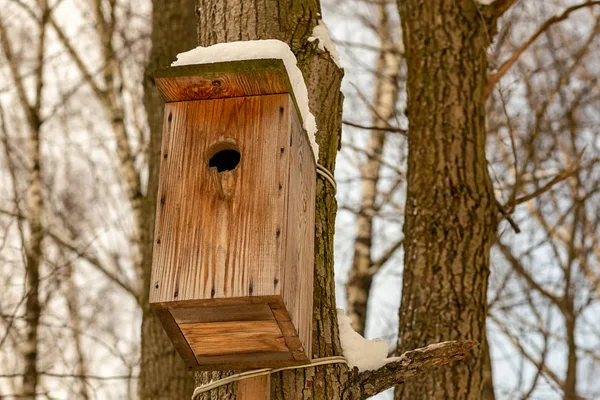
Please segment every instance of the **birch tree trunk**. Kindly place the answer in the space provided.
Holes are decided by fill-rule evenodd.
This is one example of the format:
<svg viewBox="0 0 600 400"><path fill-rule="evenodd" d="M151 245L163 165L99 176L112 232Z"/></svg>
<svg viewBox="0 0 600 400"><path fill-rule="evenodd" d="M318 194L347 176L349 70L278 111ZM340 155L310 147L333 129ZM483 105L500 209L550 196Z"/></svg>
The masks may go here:
<svg viewBox="0 0 600 400"><path fill-rule="evenodd" d="M35 123L31 126L27 152L29 177L26 198L27 220L29 227L29 241L24 245L26 257L26 275L25 296L27 296L25 303L25 341L22 347L22 355L25 362L25 369L23 375L22 398L35 400L39 378L39 372L37 366L39 343L39 322L41 314L41 306L39 298L40 280L40 269L42 258L42 248L43 232L41 220L43 209L40 146L40 132L41 124Z"/></svg>
<svg viewBox="0 0 600 400"><path fill-rule="evenodd" d="M167 1L155 0L153 4L152 31L152 49L146 69L146 75L144 83L144 101L150 129L149 152L149 172L147 192L142 205L142 257L142 285L140 294L143 314L142 321L142 355L138 394L140 399L179 400L189 398L194 390L194 376L187 369L176 352L158 320L149 307L148 299L151 272L155 207L157 195L164 104L153 82L152 74L157 68L166 67L175 59L177 54L195 47L196 39L196 27L194 9L194 0L183 0Z"/></svg>
<svg viewBox="0 0 600 400"><path fill-rule="evenodd" d="M385 130L389 121L395 113L398 94L398 77L400 70L402 57L400 45L394 42L389 26L387 5L382 2L379 6L379 27L380 45L379 56L376 69L376 86L371 125L375 128L371 131L369 141L366 149L367 159L359 166L362 182L362 190L360 208L356 218L357 233L355 239L353 260L346 285L348 311L354 330L364 336L367 317L368 302L372 281L375 274L384 263L375 263L372 257L372 250L373 222L376 213L375 204L382 160L382 156L387 132Z"/></svg>
<svg viewBox="0 0 600 400"><path fill-rule="evenodd" d="M488 28L474 0L443 0L437 1L399 0L398 5L402 21L408 66L408 101L409 129L408 186L404 232L405 263L400 314L399 345L400 352L444 340L470 339L484 344L489 266L489 252L495 236L498 212L485 156L485 115L484 110L487 62L486 51L491 37ZM480 399L483 393L484 370L481 353L470 360L415 379L396 390L395 399Z"/></svg>
<svg viewBox="0 0 600 400"><path fill-rule="evenodd" d="M74 267L68 258L63 253L61 256L64 260L67 272L65 277L67 290L65 294L65 298L69 314L69 320L71 333L76 355L76 362L75 369L79 388L78 391L79 398L82 400L87 400L91 399L89 384L86 379L88 372L88 366L85 358L82 337L80 307L80 301L79 296L80 290L76 284L74 274Z"/></svg>
<svg viewBox="0 0 600 400"><path fill-rule="evenodd" d="M27 123L26 153L27 173L27 190L25 196L25 218L27 223L28 235L21 231L21 238L25 256L25 281L24 340L20 347L20 351L24 366L22 384L17 398L35 400L40 378L38 367L39 335L39 326L42 309L40 298L40 271L43 259L43 245L44 233L42 223L42 216L44 211L41 151L41 132L44 121L41 114L44 80L44 63L46 36L46 28L49 12L47 2L42 0L38 3L40 11L34 69L34 100L28 100L26 85L19 64L19 55L15 53L4 20L0 14L0 45L8 64L12 81L16 90L20 106ZM15 208L19 211L19 201L15 195ZM4 114L2 116L2 126L5 131ZM4 136L5 146L8 146L8 137ZM17 185L13 170L13 185ZM8 147L6 147L7 159L10 158ZM7 135L6 130L3 135Z"/></svg>

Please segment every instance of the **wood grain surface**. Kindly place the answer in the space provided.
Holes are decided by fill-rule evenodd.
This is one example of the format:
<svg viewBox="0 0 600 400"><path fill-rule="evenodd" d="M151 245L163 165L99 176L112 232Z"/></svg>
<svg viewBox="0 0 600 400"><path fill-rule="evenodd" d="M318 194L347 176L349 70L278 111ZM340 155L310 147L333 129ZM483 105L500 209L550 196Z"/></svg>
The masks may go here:
<svg viewBox="0 0 600 400"><path fill-rule="evenodd" d="M290 131L289 95L273 95L240 98L171 103L166 105L167 124L163 137L158 206L156 220L151 302L280 294L280 272L283 256L281 233L288 192L286 188L289 171L287 136L279 133ZM228 144L240 150L241 158L236 170L223 174L226 181L233 175L234 185L227 197L221 198L217 182L208 165L213 150L222 148Z"/></svg>
<svg viewBox="0 0 600 400"><path fill-rule="evenodd" d="M314 253L314 210L316 173L313 155L289 94L270 95L170 103L166 105L155 235L150 301L155 309L169 309L171 322L160 318L164 326L179 325L180 335L166 330L175 344L183 336L201 364L201 358L214 363L219 355L228 356L228 352L272 354L273 359L303 361L309 360L312 328L312 296ZM240 162L234 170L219 172L208 165L212 155L222 150L235 150L240 152ZM212 323L228 324L234 321L243 334L236 345L221 349L215 343L234 333L217 333ZM275 330L265 337L265 323ZM273 355L284 351L288 356ZM262 328L252 330L252 324ZM229 357L221 362L232 362Z"/></svg>
<svg viewBox="0 0 600 400"><path fill-rule="evenodd" d="M173 102L264 95L288 93L292 92L291 85L283 61L279 59L260 59L258 60L245 60L173 67L157 71L154 75L155 81L163 96L165 102Z"/></svg>
<svg viewBox="0 0 600 400"><path fill-rule="evenodd" d="M270 380L271 382L270 375L265 375L267 376L262 376L245 379L239 381L238 384L237 400L270 400L271 397L270 394L271 387Z"/></svg>
<svg viewBox="0 0 600 400"><path fill-rule="evenodd" d="M272 321L256 321L205 323L181 324L180 329L197 357L246 353L269 352L289 352L281 332L276 322Z"/></svg>
<svg viewBox="0 0 600 400"><path fill-rule="evenodd" d="M274 320L275 318L268 304L241 304L215 307L209 306L198 308L174 308L170 309L171 314L178 325L200 322L215 322L238 321L259 321Z"/></svg>

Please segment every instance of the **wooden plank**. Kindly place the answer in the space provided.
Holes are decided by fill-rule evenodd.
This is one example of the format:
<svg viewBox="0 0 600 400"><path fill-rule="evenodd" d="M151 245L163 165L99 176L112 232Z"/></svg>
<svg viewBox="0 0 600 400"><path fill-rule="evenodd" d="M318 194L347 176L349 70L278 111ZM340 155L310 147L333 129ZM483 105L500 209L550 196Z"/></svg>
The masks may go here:
<svg viewBox="0 0 600 400"><path fill-rule="evenodd" d="M192 349L197 357L208 356L231 355L238 355L250 353L265 353L280 352L286 354L285 358L288 359L290 353L282 336L275 338L248 337L246 338L235 338L229 335L217 335L213 336L186 336Z"/></svg>
<svg viewBox="0 0 600 400"><path fill-rule="evenodd" d="M238 382L237 400L270 400L271 382L270 375L266 375L264 376L255 377L251 378L243 379Z"/></svg>
<svg viewBox="0 0 600 400"><path fill-rule="evenodd" d="M288 94L277 95L170 103L166 107L167 123L164 130L155 235L150 303L161 303L184 300L273 295L280 294L281 286L273 284L278 278L283 256L282 243L276 238L281 235L285 199L280 188L281 169L289 169L289 151L281 153L276 135L286 135L288 121L279 115L296 115L290 109L292 103ZM213 150L228 144L235 146L241 155L231 196L222 198L208 166Z"/></svg>
<svg viewBox="0 0 600 400"><path fill-rule="evenodd" d="M207 356L263 352L289 352L284 339L275 320L269 321L224 322L210 323L181 324L180 328L182 332L196 356Z"/></svg>
<svg viewBox="0 0 600 400"><path fill-rule="evenodd" d="M289 361L305 363L310 361L303 343L300 339L280 296L263 296L250 299L263 301L255 304L229 304L232 299L211 299L220 303L227 300L226 306L207 307L203 301L201 308L185 307L166 310L158 309L157 311L167 311L173 316L171 320L180 335L179 342L185 345L188 350L187 359L195 355L198 363L193 369L201 368L200 357L226 355L230 353L241 354L244 358L238 359L213 359L205 362L223 363L227 362L238 367L261 360L261 365L270 367L290 365ZM270 359L262 357L256 358L257 351L267 354ZM198 301L176 302L183 307ZM253 354L251 358L244 357L249 351ZM232 340L237 342L234 347L229 346ZM201 319L202 323L197 323L196 319ZM190 345L196 346L192 352Z"/></svg>
<svg viewBox="0 0 600 400"><path fill-rule="evenodd" d="M260 353L249 353L225 355L213 356L197 356L198 366L195 370L203 370L207 371L216 370L241 370L263 368L272 368L275 364L277 367L292 366L297 366L306 364L306 362L300 362L294 359L292 355L288 352L262 352Z"/></svg>
<svg viewBox="0 0 600 400"><path fill-rule="evenodd" d="M282 337L281 332L275 320L270 320L266 321L235 321L219 322L203 323L179 324L181 330L189 340L189 333L195 337L221 335L229 335L233 339L251 337Z"/></svg>
<svg viewBox="0 0 600 400"><path fill-rule="evenodd" d="M232 306L248 304L250 305L267 304L281 300L281 295L266 295L268 296L237 297L198 299L190 299L175 301L157 301L151 302L151 306L155 309L195 308L208 307Z"/></svg>
<svg viewBox="0 0 600 400"><path fill-rule="evenodd" d="M302 362L310 362L310 354L301 338L298 334L298 330L291 321L290 316L285 307L282 300L270 302L271 310L284 337L288 349L294 358L295 359Z"/></svg>
<svg viewBox="0 0 600 400"><path fill-rule="evenodd" d="M297 346L295 342L289 342L290 348L300 359L310 359L311 355L314 257L315 200L316 192L316 170L311 147L302 129L300 120L293 113L290 119L291 125L289 130L290 140L290 161L286 220L287 236L293 240L287 240L285 244L285 258L283 264L283 283L282 294L284 305L283 309L287 312L292 323L296 330L292 336L297 336L303 346ZM284 324L280 326L285 333L288 328ZM279 322L285 320L275 315ZM272 306L274 315L277 310Z"/></svg>
<svg viewBox="0 0 600 400"><path fill-rule="evenodd" d="M206 64L171 67L157 71L154 75L155 82L161 93L165 102L173 102L237 97L292 93L291 86L283 61L279 59L259 59L257 60L244 60Z"/></svg>
<svg viewBox="0 0 600 400"><path fill-rule="evenodd" d="M158 318L177 351L178 352L189 369L195 369L199 367L195 355L181 331L168 310L160 309L154 311L157 318Z"/></svg>
<svg viewBox="0 0 600 400"><path fill-rule="evenodd" d="M185 324L201 322L207 323L212 322L239 321L251 321L272 320L274 317L268 304L238 304L213 307L187 308L178 308L169 310L178 324Z"/></svg>
<svg viewBox="0 0 600 400"><path fill-rule="evenodd" d="M290 97L297 116L302 122L302 116L285 65L281 59L256 59L252 60L242 60L171 67L160 69L154 73L154 79L165 103L240 97L259 96L288 93Z"/></svg>

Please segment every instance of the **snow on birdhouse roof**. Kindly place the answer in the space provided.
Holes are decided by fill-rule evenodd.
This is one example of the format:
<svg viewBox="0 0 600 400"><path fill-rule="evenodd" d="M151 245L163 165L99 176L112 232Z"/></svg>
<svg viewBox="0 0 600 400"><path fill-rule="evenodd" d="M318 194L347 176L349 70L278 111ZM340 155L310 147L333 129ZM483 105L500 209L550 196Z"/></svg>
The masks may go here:
<svg viewBox="0 0 600 400"><path fill-rule="evenodd" d="M319 148L315 137L317 130L315 118L309 109L308 92L302 73L297 65L297 60L287 44L279 40L269 39L263 40L243 41L217 44L207 47L200 46L177 55L177 60L170 65L173 67L202 64L209 64L222 62L263 59L279 59L283 61L290 81L292 91L302 118L303 125L308 135L316 160L318 159Z"/></svg>
<svg viewBox="0 0 600 400"><path fill-rule="evenodd" d="M397 359L388 357L388 346L386 342L379 340L368 340L363 337L354 330L351 325L351 319L345 315L343 310L337 309L340 338L342 349L350 368L357 367L360 372L368 370L375 370L381 368L389 362Z"/></svg>

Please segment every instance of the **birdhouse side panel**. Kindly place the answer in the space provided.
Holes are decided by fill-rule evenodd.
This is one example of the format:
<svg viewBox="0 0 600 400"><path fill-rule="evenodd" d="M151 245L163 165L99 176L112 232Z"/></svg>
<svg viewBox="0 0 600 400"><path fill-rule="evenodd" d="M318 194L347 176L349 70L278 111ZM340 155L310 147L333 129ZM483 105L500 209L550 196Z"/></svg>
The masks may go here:
<svg viewBox="0 0 600 400"><path fill-rule="evenodd" d="M241 60L233 62L181 66L160 71L159 76L155 76L155 80L162 94L165 101L170 102L236 97L245 97L290 92L291 87L283 61L279 59L260 59L258 60Z"/></svg>
<svg viewBox="0 0 600 400"><path fill-rule="evenodd" d="M290 139L290 155L289 194L286 217L287 233L283 276L284 286L282 291L284 303L302 346L297 348L297 357L311 357L313 289L314 255L315 203L316 169L311 147L303 130L300 121L292 107L290 118L291 122Z"/></svg>
<svg viewBox="0 0 600 400"><path fill-rule="evenodd" d="M280 261L284 258L282 233L288 191L286 186L289 178L289 151L282 151L289 139L289 94L169 103L166 105L157 211L150 302L155 303L199 299L212 299L280 294Z"/></svg>

